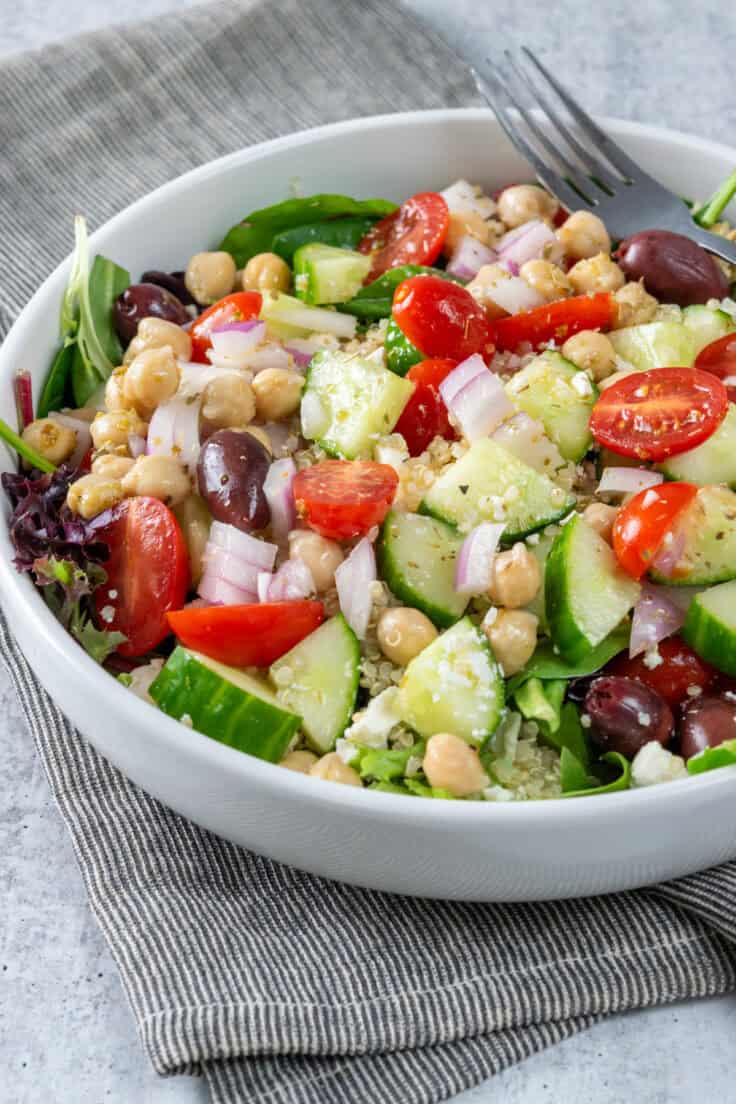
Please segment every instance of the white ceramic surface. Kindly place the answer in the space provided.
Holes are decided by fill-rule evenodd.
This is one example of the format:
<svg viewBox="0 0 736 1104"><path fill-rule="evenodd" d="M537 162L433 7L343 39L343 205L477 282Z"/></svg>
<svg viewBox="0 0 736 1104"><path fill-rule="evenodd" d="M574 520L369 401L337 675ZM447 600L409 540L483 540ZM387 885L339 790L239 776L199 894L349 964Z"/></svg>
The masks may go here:
<svg viewBox="0 0 736 1104"><path fill-rule="evenodd" d="M13 571L7 528L0 529L0 594L11 624L38 677L83 734L134 781L185 816L249 848L312 872L383 890L439 897L487 900L514 900L583 895L632 887L680 875L736 856L736 767L643 791L631 791L598 799L515 804L443 803L360 791L306 778L242 755L180 725L141 702L104 673L67 637L28 582ZM461 175L491 187L530 175L486 112L465 110L387 116L326 127L254 147L198 169L130 207L95 234L91 245L136 273L147 267L178 268L193 251L211 246L246 211L285 196L293 185L307 193L328 190L399 199L421 188L439 188ZM658 129L608 120L605 124L637 160L667 185L687 195L703 196L731 169L734 155L726 147ZM0 351L0 414L12 421L11 373L20 361L32 372L37 392L55 347L58 306L68 273L68 262L50 276L18 320ZM13 458L4 454L1 467L10 468Z"/></svg>

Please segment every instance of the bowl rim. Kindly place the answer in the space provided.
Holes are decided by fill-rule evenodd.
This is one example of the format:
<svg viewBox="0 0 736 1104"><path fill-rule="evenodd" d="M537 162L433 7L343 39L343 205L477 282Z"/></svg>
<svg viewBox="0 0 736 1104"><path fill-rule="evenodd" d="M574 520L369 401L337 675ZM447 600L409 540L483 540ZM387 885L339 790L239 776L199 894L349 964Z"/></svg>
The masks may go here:
<svg viewBox="0 0 736 1104"><path fill-rule="evenodd" d="M662 785L616 792L585 801L562 798L500 802L428 801L408 796L337 785L315 779L243 753L183 725L136 696L92 660L53 616L29 578L16 573L9 555L0 555L0 592L3 606L13 605L32 621L34 635L54 656L68 678L99 700L107 701L126 723L149 730L159 753L179 755L194 767L214 767L245 776L272 796L298 800L303 805L349 810L357 819L370 820L374 814L395 822L422 826L469 821L510 826L512 818L532 826L562 820L571 827L605 815L617 821L631 812L641 813L674 803L701 802L706 792L736 790L736 767L723 768ZM90 237L90 248L101 248L106 238L163 195L169 199L233 167L264 159L279 151L375 128L402 128L454 121L486 121L502 142L506 140L490 110L478 107L437 109L367 116L302 130L247 147L200 165L147 193L105 222ZM736 152L724 144L660 126L598 116L599 124L619 138L641 137L664 142L676 149L734 160ZM22 345L27 317L70 267L71 253L48 275L15 320L0 349L0 379L11 374L12 365ZM11 550L7 526L8 509L4 502L1 535L5 552Z"/></svg>

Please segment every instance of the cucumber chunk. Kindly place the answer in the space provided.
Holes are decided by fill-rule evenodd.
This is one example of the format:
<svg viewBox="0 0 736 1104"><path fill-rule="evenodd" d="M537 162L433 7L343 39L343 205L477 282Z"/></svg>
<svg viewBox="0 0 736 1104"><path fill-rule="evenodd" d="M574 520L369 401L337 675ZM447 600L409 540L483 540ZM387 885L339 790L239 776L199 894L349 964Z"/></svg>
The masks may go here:
<svg viewBox="0 0 736 1104"><path fill-rule="evenodd" d="M671 457L657 466L667 479L688 482L703 486L709 484L724 483L732 487L736 485L736 405L729 404L728 412L718 429L700 445L695 448Z"/></svg>
<svg viewBox="0 0 736 1104"><path fill-rule="evenodd" d="M329 455L350 459L371 456L377 438L391 433L415 386L413 382L401 378L374 361L339 352L322 351L311 360L302 401L302 433L306 439L315 439Z"/></svg>
<svg viewBox="0 0 736 1104"><path fill-rule="evenodd" d="M220 742L243 752L271 762L278 762L283 756L294 735L301 725L301 718L293 712L285 710L265 684L241 670L229 667L178 645L149 689L150 695L163 712L179 720L188 716L194 729Z"/></svg>
<svg viewBox="0 0 736 1104"><path fill-rule="evenodd" d="M281 706L301 715L303 732L308 743L320 754L329 752L351 721L358 690L360 670L360 648L357 638L342 615L338 614L318 628L272 665L269 674L276 688L276 697Z"/></svg>
<svg viewBox="0 0 736 1104"><path fill-rule="evenodd" d="M377 550L380 573L393 593L409 605L423 611L437 627L444 628L453 624L463 615L470 596L457 593L454 588L454 580L456 559L463 540L451 526L430 517L391 510L384 521Z"/></svg>
<svg viewBox="0 0 736 1104"><path fill-rule="evenodd" d="M574 505L575 498L491 439L482 439L475 442L464 455L441 474L422 501L420 512L447 522L466 532L484 520L504 521L506 526L501 542L508 544L559 519L568 513Z"/></svg>
<svg viewBox="0 0 736 1104"><path fill-rule="evenodd" d="M736 581L729 581L710 588L697 595L689 606L684 626L681 631L686 642L707 662L731 676L736 676Z"/></svg>
<svg viewBox="0 0 736 1104"><path fill-rule="evenodd" d="M360 253L319 243L309 243L298 248L294 255L294 284L297 297L310 304L331 304L340 303L353 297L361 287L371 267L371 258Z"/></svg>
<svg viewBox="0 0 736 1104"><path fill-rule="evenodd" d="M547 436L556 446L564 459L579 462L593 443L589 428L590 413L599 394L587 375L558 353L546 351L516 373L506 385L507 394L517 408L543 424Z"/></svg>
<svg viewBox="0 0 736 1104"><path fill-rule="evenodd" d="M648 370L653 368L671 366L692 367L696 354L696 341L690 329L678 322L654 322L625 328L611 332L608 336L617 354L638 370Z"/></svg>
<svg viewBox="0 0 736 1104"><path fill-rule="evenodd" d="M451 732L477 747L497 728L504 702L503 680L489 645L481 631L466 617L442 634L410 662L400 684L400 708L404 722L425 738L440 732Z"/></svg>
<svg viewBox="0 0 736 1104"><path fill-rule="evenodd" d="M694 339L695 357L709 344L734 331L736 327L727 313L719 309L714 310L702 305L691 305L684 309L682 319L683 323Z"/></svg>
<svg viewBox="0 0 736 1104"><path fill-rule="evenodd" d="M673 542L684 541L682 553L668 576L653 570L649 574L654 581L669 585L690 586L709 586L736 578L736 493L720 486L703 486L692 502L683 512L672 534Z"/></svg>
<svg viewBox="0 0 736 1104"><path fill-rule="evenodd" d="M612 549L578 514L567 523L555 541L547 560L545 579L545 609L551 637L561 656L570 663L576 663L612 632L635 604L639 596L641 586L619 569Z"/></svg>

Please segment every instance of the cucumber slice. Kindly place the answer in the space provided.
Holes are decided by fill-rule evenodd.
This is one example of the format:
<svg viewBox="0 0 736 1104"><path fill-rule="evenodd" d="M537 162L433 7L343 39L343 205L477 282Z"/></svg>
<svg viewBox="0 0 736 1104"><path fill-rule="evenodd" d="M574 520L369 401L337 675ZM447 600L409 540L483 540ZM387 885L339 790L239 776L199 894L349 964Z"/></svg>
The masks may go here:
<svg viewBox="0 0 736 1104"><path fill-rule="evenodd" d="M360 670L360 648L357 638L342 615L338 614L317 629L272 665L269 674L276 688L276 698L283 707L301 715L303 732L308 742L320 755L330 751L351 721L358 690Z"/></svg>
<svg viewBox="0 0 736 1104"><path fill-rule="evenodd" d="M405 376L411 367L425 359L423 354L408 339L395 321L390 319L387 326L384 342L384 346L387 368L399 376Z"/></svg>
<svg viewBox="0 0 736 1104"><path fill-rule="evenodd" d="M646 370L658 367L671 366L692 366L696 353L696 341L690 329L678 322L656 322L624 328L607 334L617 354L638 370Z"/></svg>
<svg viewBox="0 0 736 1104"><path fill-rule="evenodd" d="M451 526L430 517L391 510L384 521L378 548L379 571L394 594L409 605L423 611L437 627L445 628L453 624L463 615L470 596L457 593L454 588L455 562L463 540Z"/></svg>
<svg viewBox="0 0 736 1104"><path fill-rule="evenodd" d="M576 663L612 632L635 604L639 596L641 586L619 569L612 548L577 514L565 526L553 545L547 561L545 583L545 607L551 637L561 656L570 663Z"/></svg>
<svg viewBox="0 0 736 1104"><path fill-rule="evenodd" d="M683 309L682 321L694 339L695 357L709 344L725 336L736 329L729 315L720 309L711 309L703 305L691 305Z"/></svg>
<svg viewBox="0 0 736 1104"><path fill-rule="evenodd" d="M504 704L504 689L503 680L488 643L479 629L466 617L442 634L410 662L400 683L400 709L405 722L424 738L442 732L452 732L474 746L479 746L498 724Z"/></svg>
<svg viewBox="0 0 736 1104"><path fill-rule="evenodd" d="M401 379L376 362L345 353L325 351L316 355L311 361L302 400L302 433L306 439L315 439L328 454L349 459L371 456L377 438L391 433L415 386L411 381Z"/></svg>
<svg viewBox="0 0 736 1104"><path fill-rule="evenodd" d="M322 333L330 333L340 338L352 339L357 331L357 320L352 316L340 313L332 309L325 309L307 305L302 300L281 292L276 293L264 293L260 314L260 318L268 323L270 329L284 336L306 336L313 332Z"/></svg>
<svg viewBox="0 0 736 1104"><path fill-rule="evenodd" d="M707 662L731 676L736 676L736 581L729 581L713 587L697 595L689 606L685 622L681 632L687 643Z"/></svg>
<svg viewBox="0 0 736 1104"><path fill-rule="evenodd" d="M178 645L149 689L150 695L163 712L179 720L188 716L194 729L220 742L245 753L272 762L280 761L301 723L301 718L293 712L283 709L269 688L259 680L238 669L228 667Z"/></svg>
<svg viewBox="0 0 736 1104"><path fill-rule="evenodd" d="M294 284L297 297L310 304L331 304L340 303L353 297L360 289L371 267L371 258L363 254L319 243L311 243L299 247L294 254Z"/></svg>
<svg viewBox="0 0 736 1104"><path fill-rule="evenodd" d="M564 459L579 462L593 443L589 428L590 413L599 393L585 372L579 371L574 364L555 352L545 352L516 373L506 385L506 391L515 406L543 424L547 436L556 446Z"/></svg>
<svg viewBox="0 0 736 1104"><path fill-rule="evenodd" d="M709 586L736 578L736 494L727 488L715 485L702 487L691 504L683 512L671 538L677 543L684 538L683 552L668 577L654 570L649 573L653 580L667 585L690 586Z"/></svg>
<svg viewBox="0 0 736 1104"><path fill-rule="evenodd" d="M442 473L422 501L420 512L447 522L466 532L484 520L505 521L506 528L501 541L508 544L561 518L574 507L574 497L490 439L482 439L475 442L465 454Z"/></svg>
<svg viewBox="0 0 736 1104"><path fill-rule="evenodd" d="M730 404L725 418L715 432L700 445L695 448L670 458L657 466L667 479L688 482L703 486L709 484L724 483L732 487L736 485L736 405Z"/></svg>

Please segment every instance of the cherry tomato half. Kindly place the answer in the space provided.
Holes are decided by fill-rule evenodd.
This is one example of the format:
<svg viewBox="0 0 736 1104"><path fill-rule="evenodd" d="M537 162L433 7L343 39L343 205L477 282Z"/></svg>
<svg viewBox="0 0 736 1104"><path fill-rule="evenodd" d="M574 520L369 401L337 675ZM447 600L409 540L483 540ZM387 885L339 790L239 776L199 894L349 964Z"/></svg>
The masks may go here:
<svg viewBox="0 0 736 1104"><path fill-rule="evenodd" d="M464 287L432 275L421 275L405 279L395 290L392 309L393 318L406 337L428 358L452 358L458 363L477 352L487 358L493 355L494 347L485 313L473 297Z"/></svg>
<svg viewBox="0 0 736 1104"><path fill-rule="evenodd" d="M201 363L208 363L207 352L211 347L211 333L213 329L229 323L249 321L258 317L262 304L262 297L260 293L251 291L244 291L231 294L218 301L202 313L192 326L190 333L192 340L192 360Z"/></svg>
<svg viewBox="0 0 736 1104"><path fill-rule="evenodd" d="M263 667L269 666L317 628L324 620L324 607L320 601L294 600L245 605L215 606L182 610L167 614L169 624L182 644L229 666L240 667L252 666Z"/></svg>
<svg viewBox="0 0 736 1104"><path fill-rule="evenodd" d="M429 359L413 365L406 375L416 386L395 427L395 431L403 436L411 456L419 456L437 435L452 440L457 436L450 422L447 408L439 392L439 385L457 365L453 359Z"/></svg>
<svg viewBox="0 0 736 1104"><path fill-rule="evenodd" d="M695 362L696 368L713 374L723 382L730 402L736 402L736 334L729 334L706 346L698 355Z"/></svg>
<svg viewBox="0 0 736 1104"><path fill-rule="evenodd" d="M666 536L672 529L679 515L692 501L697 493L697 486L688 483L671 482L644 489L637 494L619 510L614 521L612 541L617 559L626 572L638 580L651 566Z"/></svg>
<svg viewBox="0 0 736 1104"><path fill-rule="evenodd" d="M415 195L403 203L398 210L375 224L356 246L359 252L372 255L372 267L364 282L369 283L377 279L389 269L407 264L431 265L439 255L445 240L449 223L449 212L446 201L438 192L423 192Z"/></svg>
<svg viewBox="0 0 736 1104"><path fill-rule="evenodd" d="M598 443L619 454L656 462L692 449L713 434L728 411L728 395L721 381L706 371L682 367L664 367L630 374L607 387L596 402L590 418L590 431Z"/></svg>
<svg viewBox="0 0 736 1104"><path fill-rule="evenodd" d="M99 539L109 545L110 555L104 566L108 580L94 592L100 628L122 632L128 639L117 648L118 654L129 657L143 655L163 640L170 632L166 614L181 607L185 601L189 584L189 564L186 544L174 515L160 500L141 496L125 500L114 507L105 523L96 530Z"/></svg>
<svg viewBox="0 0 736 1104"><path fill-rule="evenodd" d="M609 293L598 293L594 295L583 295L550 303L491 323L491 335L498 349L505 351L515 351L522 343L529 342L534 347L553 340L561 344L568 338L583 330L597 330L610 328L613 318L613 299Z"/></svg>
<svg viewBox="0 0 736 1104"><path fill-rule="evenodd" d="M293 484L293 492L297 511L310 527L326 538L344 540L365 534L374 526L382 522L394 499L398 483L398 475L391 466L369 461L351 461L329 460L318 463L296 474Z"/></svg>
<svg viewBox="0 0 736 1104"><path fill-rule="evenodd" d="M606 673L631 678L648 686L663 697L671 707L690 699L689 688L696 687L705 691L716 675L715 670L698 657L694 651L678 636L672 636L660 641L657 648L661 661L656 667L648 667L643 655L630 658L624 654L618 656L606 667Z"/></svg>

